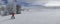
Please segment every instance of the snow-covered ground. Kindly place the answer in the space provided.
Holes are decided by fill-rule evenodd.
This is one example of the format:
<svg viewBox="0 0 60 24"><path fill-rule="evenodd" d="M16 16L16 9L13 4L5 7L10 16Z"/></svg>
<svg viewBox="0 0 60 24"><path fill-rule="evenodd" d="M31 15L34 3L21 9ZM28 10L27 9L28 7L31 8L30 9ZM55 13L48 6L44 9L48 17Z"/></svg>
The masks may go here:
<svg viewBox="0 0 60 24"><path fill-rule="evenodd" d="M22 11L22 13L20 14L15 14L15 18L17 18L13 20L9 20L11 16L10 15L5 17L0 17L0 24L60 24L60 9L32 9L29 11Z"/></svg>

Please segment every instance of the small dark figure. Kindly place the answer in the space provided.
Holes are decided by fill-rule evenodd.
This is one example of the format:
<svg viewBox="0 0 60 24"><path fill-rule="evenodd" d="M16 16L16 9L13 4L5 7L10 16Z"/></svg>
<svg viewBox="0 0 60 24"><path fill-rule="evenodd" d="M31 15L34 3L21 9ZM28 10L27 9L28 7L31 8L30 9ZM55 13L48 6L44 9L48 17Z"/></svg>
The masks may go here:
<svg viewBox="0 0 60 24"><path fill-rule="evenodd" d="M14 13L12 11L12 15L11 19L15 19Z"/></svg>

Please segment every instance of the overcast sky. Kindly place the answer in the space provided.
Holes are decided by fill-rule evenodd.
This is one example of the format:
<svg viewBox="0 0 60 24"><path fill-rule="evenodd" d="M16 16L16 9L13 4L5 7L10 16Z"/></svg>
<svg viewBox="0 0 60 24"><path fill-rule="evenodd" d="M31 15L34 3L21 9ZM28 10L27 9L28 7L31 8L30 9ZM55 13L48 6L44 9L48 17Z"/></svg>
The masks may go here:
<svg viewBox="0 0 60 24"><path fill-rule="evenodd" d="M28 2L40 5L41 3L45 3L51 1L60 1L58 0L17 0L17 3L20 4L22 2ZM7 0L10 2L12 2L12 0Z"/></svg>

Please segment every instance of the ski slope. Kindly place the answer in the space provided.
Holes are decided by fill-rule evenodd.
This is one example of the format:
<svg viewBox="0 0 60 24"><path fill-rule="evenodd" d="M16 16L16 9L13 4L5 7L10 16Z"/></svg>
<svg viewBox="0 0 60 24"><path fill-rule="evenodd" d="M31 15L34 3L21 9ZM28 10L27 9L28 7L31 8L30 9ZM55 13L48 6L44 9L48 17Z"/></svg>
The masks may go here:
<svg viewBox="0 0 60 24"><path fill-rule="evenodd" d="M29 11L22 11L22 13L20 14L15 14L15 18L17 19L11 20L10 19L11 15L4 17L0 17L0 24L60 24L60 9L32 9Z"/></svg>

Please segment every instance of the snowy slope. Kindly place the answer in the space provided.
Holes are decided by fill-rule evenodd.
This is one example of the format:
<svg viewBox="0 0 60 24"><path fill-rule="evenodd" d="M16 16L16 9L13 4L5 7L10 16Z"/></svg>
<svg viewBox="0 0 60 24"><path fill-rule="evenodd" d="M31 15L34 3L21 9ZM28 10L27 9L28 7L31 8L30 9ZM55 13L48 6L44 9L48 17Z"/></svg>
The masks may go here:
<svg viewBox="0 0 60 24"><path fill-rule="evenodd" d="M0 18L3 18L4 20L2 20L0 19L0 24L60 24L59 22L60 22L60 11L59 11L60 9L42 9L41 10L39 9L39 12L38 9L31 9L31 11L28 11L28 12L27 11L24 11L24 12L22 11L22 14L17 14L15 15L16 18L15 20L9 20L9 18L12 17L10 15L5 17L0 17ZM5 19L4 18L5 18Z"/></svg>

